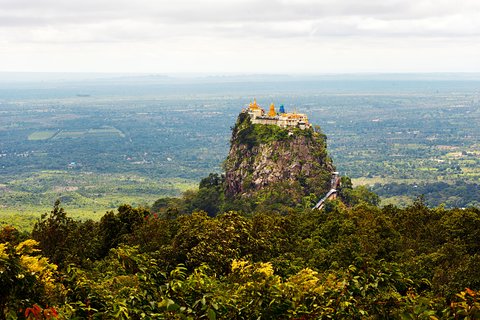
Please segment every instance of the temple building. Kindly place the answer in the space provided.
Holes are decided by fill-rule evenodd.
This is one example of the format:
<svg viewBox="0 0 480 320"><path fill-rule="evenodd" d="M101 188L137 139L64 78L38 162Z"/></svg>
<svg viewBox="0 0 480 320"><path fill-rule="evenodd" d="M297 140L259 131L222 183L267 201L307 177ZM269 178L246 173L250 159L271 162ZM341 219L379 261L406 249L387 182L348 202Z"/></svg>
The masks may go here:
<svg viewBox="0 0 480 320"><path fill-rule="evenodd" d="M248 107L249 108L242 110L250 115L251 121L254 124L265 124L276 125L283 128L290 127L297 127L301 129L312 128L308 121L308 117L304 114L296 113L289 113L285 112L284 105L280 106L279 112L276 112L273 102L270 106L268 113L258 105L255 99L249 105Z"/></svg>

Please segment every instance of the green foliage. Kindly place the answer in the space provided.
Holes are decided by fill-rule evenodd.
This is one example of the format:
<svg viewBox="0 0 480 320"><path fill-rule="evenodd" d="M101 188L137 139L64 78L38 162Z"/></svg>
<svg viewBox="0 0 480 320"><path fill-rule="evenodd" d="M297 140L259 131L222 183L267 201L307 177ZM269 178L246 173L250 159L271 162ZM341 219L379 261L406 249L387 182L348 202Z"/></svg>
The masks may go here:
<svg viewBox="0 0 480 320"><path fill-rule="evenodd" d="M89 220L83 222L74 220L68 216L64 209L60 205L60 201L56 200L53 209L48 216L47 214L42 215L35 225L32 232L32 238L38 241L43 254L56 264L61 268L65 268L68 264L73 263L83 266L98 258L101 244L99 240L99 232L97 223Z"/></svg>
<svg viewBox="0 0 480 320"><path fill-rule="evenodd" d="M180 217L180 227L173 241L173 250L177 253L180 262L184 261L187 266L191 268L198 267L203 263L207 263L211 269L218 273L226 273L232 260L244 256L251 251L252 242L250 232L250 226L248 222L245 218L234 212L230 212L218 216L217 220L210 218L203 213L195 213L191 216L186 216Z"/></svg>
<svg viewBox="0 0 480 320"><path fill-rule="evenodd" d="M224 183L224 175L210 174L209 176L201 180L198 192L184 194L185 205L187 212L201 211L205 211L211 216L217 215L220 211L224 202L224 191L223 187Z"/></svg>
<svg viewBox="0 0 480 320"><path fill-rule="evenodd" d="M371 191L365 186L358 186L354 188L342 187L340 192L340 196L344 203L350 206L354 206L361 203L365 203L376 206L380 203L380 199L378 195Z"/></svg>
<svg viewBox="0 0 480 320"><path fill-rule="evenodd" d="M111 318L120 319L333 319L465 319L478 317L480 248L478 244L480 212L477 208L463 209L428 208L421 197L407 208L374 206L364 189L356 199L366 199L350 207L337 200L328 203L323 210L312 210L307 206L275 206L275 202L283 196L279 191L270 190L253 214L245 215L233 211L211 217L205 212L166 214L175 208L186 208L187 199L158 201L158 213L151 214L147 209L123 205L115 212L107 212L100 222L71 220L57 201L50 215L41 217L32 232L44 252L36 251L34 240L19 242L20 235L12 228L3 228L0 259L1 303L5 317L28 309L30 317L39 317L54 311L62 318L95 319ZM202 189L215 189L223 184L220 176L212 175L202 181ZM59 270L44 257L40 253L59 261ZM353 190L345 180L342 191Z"/></svg>
<svg viewBox="0 0 480 320"><path fill-rule="evenodd" d="M22 240L24 240L29 236L20 232L14 227L10 225L5 225L7 226L3 226L0 230L0 243L5 243L7 242L13 244L17 244Z"/></svg>
<svg viewBox="0 0 480 320"><path fill-rule="evenodd" d="M106 213L101 219L98 227L101 246L100 251L100 256L105 256L111 248L115 248L129 235L134 231L134 229L141 225L146 218L151 213L145 208L133 208L131 205L120 205L116 214L112 211Z"/></svg>
<svg viewBox="0 0 480 320"><path fill-rule="evenodd" d="M36 304L45 305L57 303L61 295L61 288L55 280L56 265L49 263L48 259L38 255L39 251L37 248L38 244L35 240L29 239L15 245L8 242L0 244L0 319L16 319L22 315L22 311L26 309L25 315L29 320L28 313L28 308ZM56 318L55 313L46 319Z"/></svg>
<svg viewBox="0 0 480 320"><path fill-rule="evenodd" d="M124 239L126 244L139 247L141 252L161 252L160 255L167 256L171 259L165 259L166 265L175 265L176 261L170 256L173 254L171 246L173 239L178 231L179 225L177 219L170 216L162 218L157 214L152 214L146 218L144 222L136 227L131 234L125 235Z"/></svg>
<svg viewBox="0 0 480 320"><path fill-rule="evenodd" d="M53 209L49 215L43 214L40 219L35 225L32 232L32 238L39 242L42 252L53 262L59 265L68 261L67 258L71 246L68 240L70 235L76 227L76 222L71 218L66 216L68 215L61 206L60 208L60 202L58 199L54 205Z"/></svg>

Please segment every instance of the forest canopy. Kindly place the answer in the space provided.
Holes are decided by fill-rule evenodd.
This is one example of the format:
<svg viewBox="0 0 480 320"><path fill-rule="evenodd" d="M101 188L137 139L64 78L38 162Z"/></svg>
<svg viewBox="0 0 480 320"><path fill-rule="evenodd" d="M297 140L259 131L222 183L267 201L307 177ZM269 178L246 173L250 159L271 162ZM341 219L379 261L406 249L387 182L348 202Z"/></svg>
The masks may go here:
<svg viewBox="0 0 480 320"><path fill-rule="evenodd" d="M476 208L461 209L429 208L419 198L413 205L403 208L388 206L381 208L358 199L349 207L339 200L328 202L322 211L298 207L279 213L277 207L260 206L252 212L234 211L210 215L201 210L188 211L195 195L188 195L181 199L164 199L156 203L155 210L127 205L106 213L99 222L72 220L57 201L51 213L41 216L31 234L22 233L11 227L4 227L0 232L0 319L30 318L35 319L323 319L331 318L470 319L479 318L480 262L480 211ZM218 184L215 176L203 181L202 188L215 188ZM357 194L350 191L351 200Z"/></svg>

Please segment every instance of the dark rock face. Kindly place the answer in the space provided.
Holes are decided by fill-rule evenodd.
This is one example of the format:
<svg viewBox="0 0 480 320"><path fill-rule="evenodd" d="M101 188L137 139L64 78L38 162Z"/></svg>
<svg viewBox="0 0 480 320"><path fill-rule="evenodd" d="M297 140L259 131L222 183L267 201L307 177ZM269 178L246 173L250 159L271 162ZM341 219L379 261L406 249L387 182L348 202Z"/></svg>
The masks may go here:
<svg viewBox="0 0 480 320"><path fill-rule="evenodd" d="M326 152L326 136L312 129L301 130L296 128L283 129L272 125L251 124L249 120L241 114L233 130L230 151L225 164L226 177L225 182L225 188L227 196L250 195L259 190L273 186L278 183L287 183L301 188L300 192L306 195L313 193L321 193L328 189L330 176L334 169L332 162Z"/></svg>

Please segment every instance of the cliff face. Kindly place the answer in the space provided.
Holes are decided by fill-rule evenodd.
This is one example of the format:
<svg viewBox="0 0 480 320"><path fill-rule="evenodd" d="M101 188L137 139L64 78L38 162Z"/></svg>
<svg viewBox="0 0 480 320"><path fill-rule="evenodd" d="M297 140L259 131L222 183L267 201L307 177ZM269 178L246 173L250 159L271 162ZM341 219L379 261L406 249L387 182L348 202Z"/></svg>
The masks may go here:
<svg viewBox="0 0 480 320"><path fill-rule="evenodd" d="M297 189L295 194L307 195L311 193L320 194L328 190L331 173L335 171L326 149L326 137L313 129L302 130L295 128L285 129L272 125L251 124L249 116L245 114L240 114L232 133L230 152L225 163L225 187L227 196L251 195L260 190L271 188L279 184Z"/></svg>

